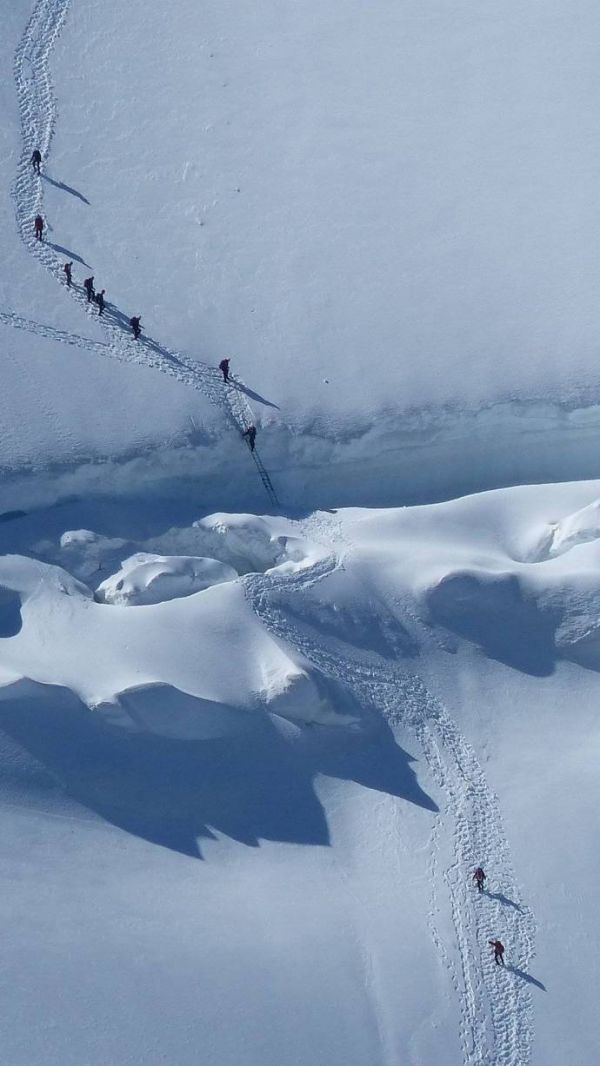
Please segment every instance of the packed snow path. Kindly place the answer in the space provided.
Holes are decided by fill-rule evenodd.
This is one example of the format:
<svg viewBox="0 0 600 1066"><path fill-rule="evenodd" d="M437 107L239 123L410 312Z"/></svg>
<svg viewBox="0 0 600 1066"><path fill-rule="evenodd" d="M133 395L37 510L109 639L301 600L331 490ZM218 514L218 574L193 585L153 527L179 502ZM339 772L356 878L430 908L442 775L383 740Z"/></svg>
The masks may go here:
<svg viewBox="0 0 600 1066"><path fill-rule="evenodd" d="M432 894L429 921L433 940L449 971L461 1003L460 1036L465 1066L525 1066L530 1061L533 1030L531 995L524 975L534 953L535 924L531 912L521 901L496 800L470 745L465 741L439 701L430 694L420 678L393 667L368 654L350 656L340 643L332 653L307 627L291 623L283 605L291 595L299 595L343 565L335 555L293 576L248 575L244 580L246 593L254 610L273 634L300 651L319 671L350 689L361 703L383 715L392 729L402 724L417 738L431 773L446 800L434 833L430 869ZM441 880L448 890L459 962L457 968L439 934L435 917L442 902ZM478 863L502 872L502 892L477 896L471 882L472 869ZM504 971L494 963L487 940L498 935L506 945L508 962ZM439 869L440 835L443 831L453 842L453 859L444 871Z"/></svg>
<svg viewBox="0 0 600 1066"><path fill-rule="evenodd" d="M430 915L431 933L448 967L461 1000L460 1034L465 1063L481 1066L524 1066L530 1060L532 1029L530 990L515 969L503 971L493 965L486 940L500 934L506 943L508 958L526 969L533 952L534 925L530 912L521 905L495 800L474 755L438 701L433 698L420 679L372 659L331 652L319 645L310 632L290 623L277 604L278 595L302 590L323 579L340 563L333 559L295 577L246 577L245 588L255 610L274 634L294 645L325 674L350 687L362 702L380 710L392 727L401 723L411 729L420 743L430 770L447 800L443 821L453 828L454 861L440 874L438 838L432 857L432 897ZM46 160L53 130L55 107L47 60L64 21L70 0L38 0L15 57L15 68L24 144L15 187L18 226L26 246L62 284L62 262L53 244L34 240L33 217L42 211L42 184L30 165L31 152L37 146ZM226 389L216 368L188 359L148 338L136 342L122 329L124 316L109 304L100 323L108 338L106 345L65 334L60 338L124 362L133 362L157 369L204 393L239 432L255 421L248 403L236 387ZM503 869L503 885L516 905L509 907L488 895L481 899L475 898L468 879L475 861ZM441 877L448 889L459 957L458 970L438 935L436 922ZM3 321L44 334L44 327L3 313ZM73 287L70 294L89 315L97 313L81 289ZM252 455L268 492L273 489L256 451Z"/></svg>
<svg viewBox="0 0 600 1066"><path fill-rule="evenodd" d="M55 121L56 109L48 65L49 55L65 20L70 0L38 0L15 55L15 74L23 137L23 150L14 187L18 226L24 243L64 287L63 259L52 241L35 239L33 221L37 214L43 215L43 183L31 166L31 154L37 147L46 163ZM106 345L67 334L57 336L57 331L52 331L53 337L124 362L137 363L160 371L202 392L212 404L221 409L227 421L240 433L256 422L252 411L236 379L226 388L218 369L200 361L187 359L184 354L170 350L149 337L143 336L136 342L128 331L128 317L107 301L104 316L98 316L96 304L88 302L84 289L73 284L68 291L88 315L94 315L108 336ZM277 497L269 475L256 448L251 455L271 503L277 505ZM20 328L29 328L35 324L3 312L2 321ZM48 337L48 327L40 327L32 330ZM46 238L51 228L45 218Z"/></svg>

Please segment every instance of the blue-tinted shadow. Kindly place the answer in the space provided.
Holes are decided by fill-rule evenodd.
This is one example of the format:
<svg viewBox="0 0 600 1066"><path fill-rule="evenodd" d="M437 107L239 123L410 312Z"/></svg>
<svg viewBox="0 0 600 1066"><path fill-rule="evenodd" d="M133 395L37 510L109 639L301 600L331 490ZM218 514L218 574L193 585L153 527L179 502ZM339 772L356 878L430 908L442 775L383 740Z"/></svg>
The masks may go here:
<svg viewBox="0 0 600 1066"><path fill-rule="evenodd" d="M522 913L523 909L518 903L501 893L494 893L484 889L484 894L490 899L500 902L502 905L510 907Z"/></svg>
<svg viewBox="0 0 600 1066"><path fill-rule="evenodd" d="M31 695L0 703L0 728L58 783L64 793L120 828L147 840L185 854L202 858L200 841L221 833L254 848L263 840L327 846L331 841L324 811L313 784L318 774L356 781L366 787L392 794L432 812L438 808L419 787L408 755L399 748L388 731L371 738L351 737L341 731L313 729L287 736L265 715L251 731L223 739L204 741L178 741L145 734L131 734L107 725L65 690L46 686Z"/></svg>
<svg viewBox="0 0 600 1066"><path fill-rule="evenodd" d="M466 571L451 573L427 593L427 604L431 621L446 628L461 637L479 646L488 657L532 676L545 677L553 673L558 655L555 642L556 629L561 620L561 612L549 608L543 611L514 574L475 573Z"/></svg>
<svg viewBox="0 0 600 1066"><path fill-rule="evenodd" d="M77 198L87 205L90 205L90 201L81 193L75 189L62 182L57 181L53 179L46 174L42 174L41 178L53 186L63 191L65 191Z"/></svg>
<svg viewBox="0 0 600 1066"><path fill-rule="evenodd" d="M236 380L230 375L229 377L228 384L233 388L245 394L248 398L267 406L275 409L280 410L279 406L273 402L268 400L242 383Z"/></svg>
<svg viewBox="0 0 600 1066"><path fill-rule="evenodd" d="M506 965L505 969L526 982L533 985L543 991L548 991L543 983L526 972L516 967L510 965Z"/></svg>
<svg viewBox="0 0 600 1066"><path fill-rule="evenodd" d="M47 241L47 245L55 250L59 254L68 259L76 261L83 265L88 269L92 269L91 268L82 257L70 250L53 242Z"/></svg>
<svg viewBox="0 0 600 1066"><path fill-rule="evenodd" d="M14 636L19 633L22 627L21 600L19 595L12 590L0 587L0 638L9 638Z"/></svg>

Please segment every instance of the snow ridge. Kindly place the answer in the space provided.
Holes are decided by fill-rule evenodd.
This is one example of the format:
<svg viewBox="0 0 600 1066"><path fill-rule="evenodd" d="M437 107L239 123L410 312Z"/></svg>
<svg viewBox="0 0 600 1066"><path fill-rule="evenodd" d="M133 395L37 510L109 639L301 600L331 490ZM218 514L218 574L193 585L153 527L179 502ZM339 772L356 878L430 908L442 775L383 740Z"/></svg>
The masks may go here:
<svg viewBox="0 0 600 1066"><path fill-rule="evenodd" d="M34 172L30 162L31 154L37 147L46 161L55 123L56 106L48 64L49 56L67 15L70 0L38 0L16 52L14 66L23 137L23 149L13 190L19 232L28 249L61 284L64 278L59 250L52 242L36 240L33 231L33 218L43 212L43 181ZM222 411L227 423L241 433L256 422L250 405L238 385L244 385L239 379L226 388L218 368L197 360L190 360L182 353L171 350L146 335L135 341L127 331L128 318L107 302L104 317L94 316L109 337L105 345L30 322L3 311L0 319L7 324L82 347L94 353L108 356L122 362L136 363L158 370L203 393L211 403ZM277 505L277 498L269 476L258 453L255 449L251 455L271 502ZM68 291L88 315L93 315L95 305L88 303L84 290L73 285ZM46 219L46 233L52 230Z"/></svg>
<svg viewBox="0 0 600 1066"><path fill-rule="evenodd" d="M247 598L267 628L280 639L295 646L319 671L349 687L358 700L382 714L392 727L402 724L413 732L420 745L429 768L446 801L444 817L453 842L453 860L441 876L448 892L458 954L458 967L452 961L437 929L436 914L440 904L439 845L441 818L434 831L431 866L432 896L429 921L432 938L448 969L461 1003L460 1038L464 1061L469 1066L525 1066L530 1061L533 1030L531 995L525 973L534 953L535 922L529 907L522 904L496 799L470 745L462 737L442 704L429 692L421 679L385 664L367 653L351 656L339 642L334 654L328 646L318 642L309 628L289 620L279 603L323 580L343 564L335 553L296 575L249 575L243 579ZM476 863L502 870L502 891L476 897L469 878ZM505 942L508 958L518 961L502 970L493 962L487 940L498 935Z"/></svg>

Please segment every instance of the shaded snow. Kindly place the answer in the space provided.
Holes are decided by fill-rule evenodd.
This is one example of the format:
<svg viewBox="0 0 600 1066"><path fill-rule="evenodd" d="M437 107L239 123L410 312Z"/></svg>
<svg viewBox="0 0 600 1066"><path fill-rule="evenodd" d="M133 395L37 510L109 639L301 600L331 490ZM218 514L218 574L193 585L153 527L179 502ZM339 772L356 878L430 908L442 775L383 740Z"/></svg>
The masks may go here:
<svg viewBox="0 0 600 1066"><path fill-rule="evenodd" d="M93 599L91 589L59 567L17 556L1 557L0 586L8 598L0 615L7 639L0 662L10 683L17 677L67 689L112 723L178 737L209 738L249 727L246 718L270 712L293 721L338 725L357 722L361 711L350 702L343 710L336 706L334 696L309 672L299 655L289 655L262 627L247 604L236 570L227 562L214 558L163 556L139 551L124 562L120 571L100 583ZM198 522L190 530L173 531L173 537L210 537L227 558L237 558L243 546L246 560L259 557L263 570L271 563L283 575L297 571L324 552L300 535L295 523L247 516L218 515ZM119 551L124 541L81 530L63 533L59 550L82 571L98 577L98 567L90 567L90 550L95 562ZM124 609L136 604L138 611Z"/></svg>
<svg viewBox="0 0 600 1066"><path fill-rule="evenodd" d="M562 1066L565 1045L555 1019L577 1016L584 1050L597 1016L579 975L593 968L593 943L582 943L580 928L593 922L594 858L579 846L591 831L597 727L593 715L600 649L590 638L600 611L598 540L540 562L533 551L541 532L591 508L600 494L599 483L506 489L435 506L382 511L354 509L293 522L280 518L220 514L172 528L155 537L165 557L202 540L227 567L235 557L247 574L185 597L134 609L95 603L88 588L55 564L4 556L0 584L18 595L21 627L0 640L0 723L69 787L87 818L90 810L133 835L135 846L115 842L131 878L140 841L163 843L180 857L203 853L211 873L199 883L203 916L188 917L203 945L205 924L232 921L226 904L233 868L242 882L245 914L254 877L243 845L261 843L254 912L261 931L269 928L274 904L283 910L269 965L257 982L256 998L241 997L252 1032L275 967L298 949L284 929L302 929L312 966L326 959L334 986L316 1002L314 981L299 999L336 1043L327 1060L362 1063L388 1046L423 1063L465 1061L464 1050L475 1039L483 1060L505 1047L511 1066L527 1061L512 1041L511 1015L522 1042L529 1039L533 1017L554 1039L536 1038L533 1062ZM580 831L562 843L563 863L581 870L577 911L561 912L562 938L549 955L544 945L553 928L557 871L547 841L560 814L554 792L565 788L564 751L580 792L568 808ZM276 1053L242 1024L217 1032L205 996L195 1009L194 1033L211 1029L216 1061L278 1061ZM122 537L99 535L82 525L45 547L79 572L121 550ZM469 830L480 834L478 849L461 850L453 821L479 794L477 756L490 777L507 820L508 840L486 805L469 807ZM421 677L444 701L465 738L441 778L427 743L427 729L440 728L438 753L456 742L442 711L420 694ZM61 791L37 792L17 778L10 801L60 813ZM219 952L209 962L227 1002L240 994L233 974ZM496 976L485 954L486 937L496 935L506 942L509 970ZM489 870L488 895L478 900L470 895L470 864L479 861ZM338 919L324 935L325 893L335 898ZM169 882L171 859L148 859L159 880ZM381 976L375 993L363 965L368 950ZM131 1026L123 1019L115 1023L123 1046L131 1046ZM291 978L281 984L282 1004L300 994ZM528 926L534 912L540 932L537 960ZM352 974L350 999L339 997L341 973ZM509 842L518 858L519 887L507 859ZM128 533L127 545L147 553L148 543ZM551 708L552 731L543 737L544 707ZM171 918L155 902L173 945ZM580 727L589 739L583 750L572 739ZM292 1021L281 1024L292 1044L298 1040ZM290 884L299 872L305 902ZM113 996L99 976L101 995L108 1004ZM245 954L231 946L233 969ZM22 815L35 833L36 812ZM69 984L69 1003L79 1004L78 992ZM353 1052L341 1032L351 1025ZM273 885L286 901L273 904ZM455 977L463 965L470 985ZM247 952L256 952L254 925ZM517 754L506 737L519 736ZM63 1048L60 1025L53 1046ZM487 700L486 678L495 690Z"/></svg>
<svg viewBox="0 0 600 1066"><path fill-rule="evenodd" d="M10 1066L213 1061L217 1066L282 1066L363 1066L371 1062L489 1066L592 1066L599 1041L594 946L600 615L599 483L531 486L405 510L328 512L300 521L224 511L259 510L264 491L240 435L239 411L257 421L260 452L287 508L306 515L316 505L418 503L492 485L596 475L598 438L596 192L597 8L588 2L494 9L407 2L232 5L104 3L101 17L87 4L40 0L46 36L26 38L20 56L21 116L10 77L0 83L0 172L2 409L0 609L0 811L7 856L2 872L6 1017L3 1051ZM89 271L107 292L106 320L76 302L50 272L72 257L76 286ZM17 0L4 13L0 56L8 72L31 5ZM43 211L54 262L20 241L14 210L28 233L29 213ZM33 137L52 141L41 182L32 181L27 158ZM40 70L48 35L68 5L68 17L50 59L54 90ZM215 366L225 353L247 382L225 391ZM508 969L499 974L488 957L487 939L498 934L506 942ZM488 870L488 894L475 897L469 875L478 861ZM145 338L136 347L123 329L130 314L142 313Z"/></svg>

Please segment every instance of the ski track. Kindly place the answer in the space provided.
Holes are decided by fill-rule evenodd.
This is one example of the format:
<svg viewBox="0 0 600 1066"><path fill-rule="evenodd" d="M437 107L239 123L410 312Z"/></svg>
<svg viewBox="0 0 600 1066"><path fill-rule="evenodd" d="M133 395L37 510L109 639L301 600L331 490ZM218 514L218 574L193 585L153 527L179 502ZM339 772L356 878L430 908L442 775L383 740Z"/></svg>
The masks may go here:
<svg viewBox="0 0 600 1066"><path fill-rule="evenodd" d="M531 994L526 983L508 969L503 971L493 963L486 940L495 934L505 938L508 957L526 970L534 951L534 920L529 908L521 904L496 801L474 754L439 701L427 689L421 679L363 655L334 654L306 628L290 622L275 601L279 594L305 591L341 565L334 555L310 569L290 577L250 575L243 579L248 601L267 627L279 639L296 647L319 671L351 688L362 703L377 709L393 727L408 726L419 743L432 776L446 798L446 816L452 825L454 858L442 875L449 895L459 963L452 959L437 928L441 817L434 828L430 867L432 889L429 922L432 938L445 963L461 1000L460 1039L465 1063L471 1066L525 1066L530 1061L532 1034ZM42 183L29 163L32 150L37 146L46 160L57 114L47 60L66 17L70 0L38 0L15 55L15 73L23 136L23 150L14 187L18 228L29 251L63 284L62 260L47 243L34 240L33 217L43 211ZM251 407L238 388L225 388L218 369L160 345L146 336L135 342L111 315L110 305L101 319L78 286L68 290L86 314L96 317L108 340L103 343L40 324L7 312L0 312L0 322L107 357L156 369L200 391L222 412L227 423L240 432L255 422ZM503 869L503 890L520 908L505 906L487 896L475 900L469 878L474 862ZM273 503L277 499L267 476L265 487ZM262 479L261 458L252 453Z"/></svg>
<svg viewBox="0 0 600 1066"><path fill-rule="evenodd" d="M256 614L276 638L294 647L323 674L350 688L361 704L382 714L392 728L406 727L418 741L430 773L445 797L445 805L433 828L430 867L432 892L428 920L432 939L445 964L460 1001L459 1033L464 1063L470 1066L528 1066L534 1032L530 986L510 968L511 964L526 971L534 954L535 922L531 911L521 900L496 799L470 745L463 738L440 701L430 693L421 678L385 663L374 655L350 651L338 641L325 645L310 627L287 618L284 604L290 594L300 595L343 565L336 554L295 575L248 575L243 579L247 597ZM517 906L511 906L485 895L479 897L470 880L476 863L502 871L501 893ZM447 889L456 942L455 950L444 942L437 925L440 900L440 880ZM303 525L304 532L330 544L340 539L337 529L322 518ZM487 940L496 936L504 941L508 960L506 971L495 965ZM441 834L452 844L452 858L446 869L439 873Z"/></svg>
<svg viewBox="0 0 600 1066"><path fill-rule="evenodd" d="M56 106L48 64L49 55L64 23L71 0L38 0L16 51L14 68L23 139L23 149L13 190L19 232L28 249L66 289L61 258L47 242L35 240L33 225L35 216L43 213L43 183L30 164L31 154L37 146L46 162L55 123ZM88 303L84 289L74 284L68 291L86 313L95 318L108 337L105 344L38 324L6 312L1 313L0 321L123 362L139 364L159 371L201 392L223 413L226 423L240 433L256 422L253 413L243 393L238 388L225 386L218 368L171 350L144 335L137 342L126 332L108 303L103 316L98 316L95 304ZM277 496L259 455L256 450L251 455L270 501L277 505Z"/></svg>

